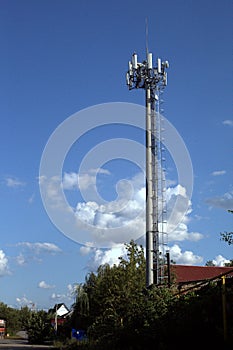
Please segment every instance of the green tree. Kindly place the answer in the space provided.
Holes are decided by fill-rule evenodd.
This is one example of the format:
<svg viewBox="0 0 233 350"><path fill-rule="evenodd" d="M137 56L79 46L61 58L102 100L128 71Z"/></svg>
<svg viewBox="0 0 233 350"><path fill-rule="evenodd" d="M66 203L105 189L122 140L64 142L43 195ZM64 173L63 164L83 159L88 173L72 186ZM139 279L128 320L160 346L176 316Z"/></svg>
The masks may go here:
<svg viewBox="0 0 233 350"><path fill-rule="evenodd" d="M112 337L116 330L123 325L134 311L137 306L137 291L142 290L145 286L145 259L142 247L138 247L132 240L126 247L127 255L125 258L119 258L119 264L111 267L107 264L99 266L96 274L91 273L87 276L84 284L78 287L76 301L74 308L74 316L77 322L84 324L89 328L89 334L92 339L97 339L103 343L107 344L112 341ZM89 313L86 311L88 306Z"/></svg>
<svg viewBox="0 0 233 350"><path fill-rule="evenodd" d="M205 265L206 266L216 266L213 262L212 260L208 260Z"/></svg>
<svg viewBox="0 0 233 350"><path fill-rule="evenodd" d="M233 232L229 232L225 231L222 233L220 233L221 239L221 240L226 242L227 243L229 244L227 245L233 245ZM228 210L229 213L233 214L233 210Z"/></svg>
<svg viewBox="0 0 233 350"><path fill-rule="evenodd" d="M25 330L27 331L28 335L28 339L29 343L34 344L42 344L46 341L51 339L53 335L53 330L51 326L50 321L46 312L42 310L38 311L35 311L31 312L30 316L25 324Z"/></svg>
<svg viewBox="0 0 233 350"><path fill-rule="evenodd" d="M25 330L27 326L28 322L28 321L31 317L32 312L30 308L27 306L22 307L19 311L19 317L22 331L23 330Z"/></svg>
<svg viewBox="0 0 233 350"><path fill-rule="evenodd" d="M73 310L71 318L71 324L72 328L79 329L86 329L88 325L89 307L89 300L88 295L83 285L79 283L76 287L75 294L76 296L76 300L73 306Z"/></svg>
<svg viewBox="0 0 233 350"><path fill-rule="evenodd" d="M19 310L12 308L1 302L0 303L0 318L2 318L6 319L7 325L7 332L12 335L14 335L21 329L21 325L20 318Z"/></svg>
<svg viewBox="0 0 233 350"><path fill-rule="evenodd" d="M144 250L132 241L126 246L127 256L119 258L119 264L111 267L107 264L99 266L96 274L91 273L87 276L84 284L79 286L76 300L77 312L80 321L81 314L85 319L89 342L86 349L93 350L138 350L151 349L166 350L172 348L186 349L191 339L193 346L207 348L218 346L220 349L223 345L222 307L221 285L216 282L211 282L184 294L176 294L175 289L166 287L165 285L159 286L154 285L149 288L145 288L146 283L145 279L146 273ZM229 311L228 317L229 329L233 329L233 311ZM232 305L232 293L228 295L229 310L233 310ZM233 335L229 335L229 345L233 344ZM87 312L87 299L89 307L89 312Z"/></svg>
<svg viewBox="0 0 233 350"><path fill-rule="evenodd" d="M233 259L231 259L229 263L225 263L224 266L227 267L233 267Z"/></svg>
<svg viewBox="0 0 233 350"><path fill-rule="evenodd" d="M126 257L119 257L119 264L114 266L104 265L100 266L96 275L91 274L87 280L85 285L89 298L91 320L88 332L89 337L94 343L96 349L121 349L144 349L155 337L155 322L161 316L165 314L172 295L171 291L167 288L156 288L146 289L146 264L143 247L139 246L133 241L126 245Z"/></svg>

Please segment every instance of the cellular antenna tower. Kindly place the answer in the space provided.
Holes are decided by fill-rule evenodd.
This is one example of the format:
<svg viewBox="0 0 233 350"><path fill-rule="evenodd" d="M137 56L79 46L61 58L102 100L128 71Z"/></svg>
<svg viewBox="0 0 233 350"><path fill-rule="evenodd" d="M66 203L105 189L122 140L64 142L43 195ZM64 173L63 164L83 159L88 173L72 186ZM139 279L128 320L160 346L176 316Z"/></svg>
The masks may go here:
<svg viewBox="0 0 233 350"><path fill-rule="evenodd" d="M126 79L129 90L136 89L145 89L146 115L146 281L147 287L153 284L159 285L165 283L166 274L165 267L165 253L168 257L169 255L166 249L167 244L166 221L166 186L164 166L165 159L163 154L165 150L162 141L162 124L163 118L161 114L162 94L164 89L167 85L167 75L166 70L169 66L168 61L163 61L158 57L154 67L152 53L149 53L147 47L146 58L142 63L138 62L138 57L136 53L133 53L131 61L128 64L128 71L126 75Z"/></svg>

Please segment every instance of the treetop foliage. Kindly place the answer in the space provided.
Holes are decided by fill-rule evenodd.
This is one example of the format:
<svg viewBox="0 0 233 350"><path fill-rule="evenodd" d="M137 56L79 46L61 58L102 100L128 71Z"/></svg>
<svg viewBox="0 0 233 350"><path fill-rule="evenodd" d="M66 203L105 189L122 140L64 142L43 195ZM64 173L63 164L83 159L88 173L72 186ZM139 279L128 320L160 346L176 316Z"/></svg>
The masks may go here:
<svg viewBox="0 0 233 350"><path fill-rule="evenodd" d="M119 257L119 264L111 267L107 264L101 265L96 272L86 276L85 282L77 290L77 296L71 321L71 326L80 329L86 330L88 337L88 349L99 350L131 350L154 349L165 350L178 345L180 349L186 349L191 338L193 345L198 347L201 342L203 346L221 344L223 331L222 327L221 288L217 285L212 285L196 292L194 291L177 297L172 288L163 285L146 288L146 263L143 248L137 246L136 242L132 241L126 245L127 257ZM215 308L211 307L214 302Z"/></svg>
<svg viewBox="0 0 233 350"><path fill-rule="evenodd" d="M233 245L233 232L229 232L225 231L222 233L220 233L221 239L223 241L227 243L229 244L227 245ZM232 214L233 214L233 210L229 209L228 212Z"/></svg>
<svg viewBox="0 0 233 350"><path fill-rule="evenodd" d="M192 341L192 346L198 348L206 348L229 345L229 350L233 344L233 283L232 279L226 280L226 307L228 344L223 342L223 305L222 300L223 296L221 283L211 282L197 289L185 294L178 294L176 289L170 288L166 285L152 286L146 289L146 262L143 248L132 241L126 245L126 257L119 257L119 263L112 266L106 264L99 266L96 273L92 272L87 275L84 283L76 285L76 299L73 305L71 317L67 321L64 328L63 336L70 337L71 329L82 330L86 332L88 339L85 343L79 342L74 342L61 348L63 349L110 350L138 350L151 349L166 350L172 348L187 349L188 344ZM54 336L54 331L51 326L50 315L43 311L32 311L26 307L19 310L12 309L0 302L0 316L8 319L8 325L15 331L24 328L28 333L30 343L41 343ZM211 266L211 260L207 264Z"/></svg>

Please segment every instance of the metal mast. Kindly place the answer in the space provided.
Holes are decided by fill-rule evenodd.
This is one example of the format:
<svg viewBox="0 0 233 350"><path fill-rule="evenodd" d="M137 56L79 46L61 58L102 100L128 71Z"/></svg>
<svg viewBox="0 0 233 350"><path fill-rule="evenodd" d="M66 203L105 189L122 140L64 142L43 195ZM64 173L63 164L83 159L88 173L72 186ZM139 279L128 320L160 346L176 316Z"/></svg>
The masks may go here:
<svg viewBox="0 0 233 350"><path fill-rule="evenodd" d="M134 53L128 67L128 71L126 75L126 79L129 90L141 88L145 90L146 98L146 283L148 287L153 284L159 284L164 283L165 245L166 230L165 228L166 224L165 219L166 208L165 201L166 203L165 194L166 189L165 182L165 177L163 169L163 148L161 140L162 123L161 112L161 94L164 88L167 84L167 74L165 70L169 67L168 61L162 62L160 58L157 59L157 63L154 68L152 58L152 53L147 53L147 59L141 63L138 60L137 54Z"/></svg>

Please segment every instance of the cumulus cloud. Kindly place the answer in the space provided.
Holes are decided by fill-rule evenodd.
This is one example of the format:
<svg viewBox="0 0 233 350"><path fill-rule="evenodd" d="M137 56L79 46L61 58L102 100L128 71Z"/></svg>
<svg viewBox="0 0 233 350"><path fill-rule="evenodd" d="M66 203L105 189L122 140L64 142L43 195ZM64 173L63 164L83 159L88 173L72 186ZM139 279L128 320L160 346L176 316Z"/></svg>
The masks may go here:
<svg viewBox="0 0 233 350"><path fill-rule="evenodd" d="M48 179L43 176L40 179L40 185L42 186L44 185L46 189L46 194L47 198L49 198L53 207L60 208L60 205L62 208L62 200L60 192L61 188L60 176L53 176L49 179Z"/></svg>
<svg viewBox="0 0 233 350"><path fill-rule="evenodd" d="M63 184L63 189L69 190L73 189L77 189L78 187L78 174L73 172L69 173L64 172L63 181L62 186Z"/></svg>
<svg viewBox="0 0 233 350"><path fill-rule="evenodd" d="M63 294L56 293L52 293L50 297L52 300L60 300L65 298L65 295Z"/></svg>
<svg viewBox="0 0 233 350"><path fill-rule="evenodd" d="M38 287L44 289L51 289L55 288L55 285L52 285L48 284L44 281L40 281L38 284Z"/></svg>
<svg viewBox="0 0 233 350"><path fill-rule="evenodd" d="M233 125L233 120L230 120L228 119L223 121L223 125L229 126L232 127Z"/></svg>
<svg viewBox="0 0 233 350"><path fill-rule="evenodd" d="M87 246L81 246L80 248L80 252L82 256L88 255L91 251L92 253L92 250L93 248L89 246L85 245Z"/></svg>
<svg viewBox="0 0 233 350"><path fill-rule="evenodd" d="M24 295L23 297L17 297L16 299L17 305L18 303L20 307L22 307L26 306L30 308L34 309L36 308L36 304L33 301L29 299Z"/></svg>
<svg viewBox="0 0 233 350"><path fill-rule="evenodd" d="M4 250L0 250L0 277L5 275L9 274L9 272L8 259L3 251Z"/></svg>
<svg viewBox="0 0 233 350"><path fill-rule="evenodd" d="M222 196L218 196L206 199L206 203L212 207L216 207L226 209L226 210L231 209L233 208L233 191L231 191L226 193L225 192Z"/></svg>
<svg viewBox="0 0 233 350"><path fill-rule="evenodd" d="M109 249L103 249L91 248L90 253L90 259L89 259L86 267L88 271L96 271L100 265L108 264L111 266L119 264L119 257L127 258L127 252L124 244L118 244L115 248ZM178 244L174 244L170 249L170 257L176 264L193 265L200 265L203 261L203 257L195 254L189 250L183 251ZM144 252L145 254L145 247Z"/></svg>
<svg viewBox="0 0 233 350"><path fill-rule="evenodd" d="M40 176L39 179L40 189L42 197L43 200L46 201L47 205L47 213L48 211L48 207L53 211L55 211L59 217L64 216L67 214L69 214L73 215L73 210L68 204L64 197L62 182L60 176L50 176L52 177L48 178L45 176Z"/></svg>
<svg viewBox="0 0 233 350"><path fill-rule="evenodd" d="M101 174L110 175L110 173L108 170L99 168L100 169L91 169L86 173L81 174L72 172L68 173L64 173L62 185L65 190L70 190L75 189L84 190L88 189L88 188L96 185L96 178L97 174Z"/></svg>
<svg viewBox="0 0 233 350"><path fill-rule="evenodd" d="M190 241L194 242L203 239L203 234L199 232L190 232L188 225L190 220L190 215L192 212L192 204L186 193L186 191L184 187L180 185L176 185L178 186L167 188L167 212L168 222L166 230L168 234L168 239L169 243L173 242ZM175 211L173 210L175 206Z"/></svg>
<svg viewBox="0 0 233 350"><path fill-rule="evenodd" d="M211 175L214 176L220 176L226 174L226 171L224 170L220 170L216 171L213 171Z"/></svg>
<svg viewBox="0 0 233 350"><path fill-rule="evenodd" d="M219 266L225 266L225 263L229 263L231 261L225 258L221 255L219 255L214 258L216 259L213 259L213 261L214 265Z"/></svg>
<svg viewBox="0 0 233 350"><path fill-rule="evenodd" d="M75 284L68 284L66 287L66 291L62 293L57 292L53 292L50 297L50 298L53 302L57 302L62 301L64 303L68 303L73 300L74 300L76 288L77 285Z"/></svg>
<svg viewBox="0 0 233 350"><path fill-rule="evenodd" d="M91 255L86 268L90 271L96 271L100 265L109 264L110 266L117 265L118 265L119 261L119 257L126 257L126 249L124 244L119 244L114 246L114 247L110 249L106 249L90 248L89 253L91 253Z"/></svg>
<svg viewBox="0 0 233 350"><path fill-rule="evenodd" d="M186 251L182 252L181 248L176 244L170 248L170 258L177 264L192 265L201 264L203 261L203 257L196 255L191 251Z"/></svg>
<svg viewBox="0 0 233 350"><path fill-rule="evenodd" d="M97 169L91 169L85 174L65 173L62 181L58 176L54 176L49 179L44 178L40 179L41 183L45 183L44 192L49 204L52 209L51 214L59 224L60 229L65 233L67 232L69 237L83 244L90 242L99 247L110 247L123 242L128 242L132 239L136 240L145 234L145 202L146 194L144 173L140 173L130 179L117 182L117 190L118 196L116 200L108 202L99 197L96 193L96 177ZM167 224L166 229L172 240L178 241L185 240L195 241L202 238L201 234L197 232L189 232L188 227L189 218L192 211L192 204L185 188L179 184L174 187L169 187L166 192L167 200ZM78 201L74 208L68 205L63 196L62 188L71 190L75 188L83 189L82 193L83 201ZM160 198L159 209L160 216L163 208L162 200ZM108 175L110 174L105 170L98 169L98 172ZM81 179L82 185L78 185L78 179L79 175ZM63 223L69 223L68 226Z"/></svg>
<svg viewBox="0 0 233 350"><path fill-rule="evenodd" d="M8 177L4 180L6 181L6 186L9 187L13 188L22 187L26 185L25 182L23 182L16 178L12 177Z"/></svg>
<svg viewBox="0 0 233 350"><path fill-rule="evenodd" d="M78 202L74 211L77 224L79 228L84 230L86 229L91 231L91 235L94 241L98 243L104 242L104 245L107 241L111 245L116 243L128 241L133 238L138 237L143 235L145 231L145 189L143 181L139 180L139 176L134 176L130 181L126 180L118 182L117 187L118 196L116 200L108 202L101 202L99 203L96 201Z"/></svg>
<svg viewBox="0 0 233 350"><path fill-rule="evenodd" d="M67 294L69 297L73 297L75 293L77 288L77 284L68 284L67 287Z"/></svg>
<svg viewBox="0 0 233 350"><path fill-rule="evenodd" d="M101 229L120 227L128 225L132 219L135 219L144 209L144 200L140 201L140 192L137 192L134 198L130 199L128 202L124 200L120 200L113 202L108 203L105 205L100 205L95 202L85 202L77 204L75 213L77 218L82 221L88 224ZM141 199L144 197L141 195ZM141 191L144 192L144 190Z"/></svg>
<svg viewBox="0 0 233 350"><path fill-rule="evenodd" d="M189 198L186 193L186 189L182 186L178 184L177 186L168 188L166 192L167 210L167 215L168 221L167 232L170 233L176 229L177 225L178 225L183 222L187 222L188 220L188 216L192 211L191 202Z"/></svg>
<svg viewBox="0 0 233 350"><path fill-rule="evenodd" d="M76 215L86 207L90 214L90 223L100 228L115 227L121 226L137 216L140 212L144 210L145 206L145 192L144 183L139 182L138 176L134 176L131 180L123 180L117 183L117 189L118 197L116 200L108 202L103 201L97 202L91 201L85 202L81 202L77 203L76 211Z"/></svg>
<svg viewBox="0 0 233 350"><path fill-rule="evenodd" d="M180 223L176 228L176 229L169 233L168 238L169 242L178 241L184 241L186 240L194 242L197 241L201 240L203 238L203 234L202 234L198 232L189 232L188 226L184 223Z"/></svg>

